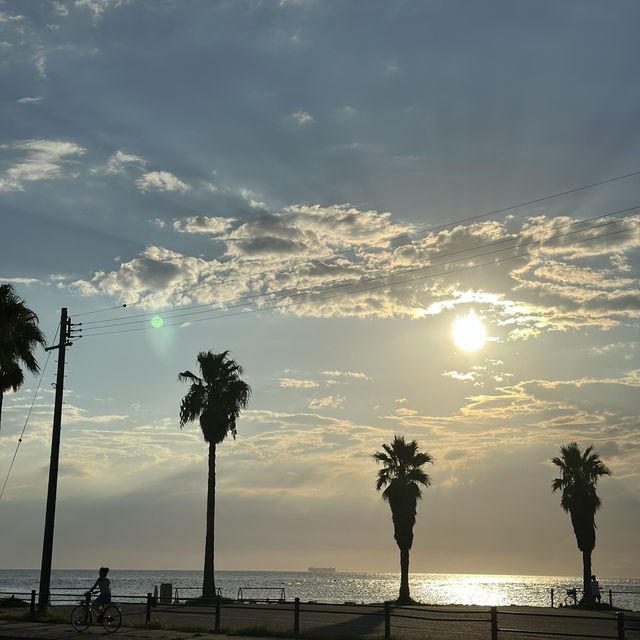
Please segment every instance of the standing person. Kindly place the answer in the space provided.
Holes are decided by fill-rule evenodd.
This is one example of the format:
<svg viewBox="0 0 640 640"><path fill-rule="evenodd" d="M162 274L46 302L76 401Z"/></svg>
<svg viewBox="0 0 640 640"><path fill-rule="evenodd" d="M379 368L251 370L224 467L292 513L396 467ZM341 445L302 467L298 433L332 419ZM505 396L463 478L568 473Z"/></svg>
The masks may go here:
<svg viewBox="0 0 640 640"><path fill-rule="evenodd" d="M110 581L107 577L110 568L105 567L101 567L99 570L99 576L93 586L87 593L87 595L98 592L99 590L99 596L94 600L94 605L97 609L98 613L98 620L100 620L104 609L111 601L111 596Z"/></svg>
<svg viewBox="0 0 640 640"><path fill-rule="evenodd" d="M597 580L595 575L591 575L591 589L593 598L600 604L601 600L601 596L600 592L599 583Z"/></svg>

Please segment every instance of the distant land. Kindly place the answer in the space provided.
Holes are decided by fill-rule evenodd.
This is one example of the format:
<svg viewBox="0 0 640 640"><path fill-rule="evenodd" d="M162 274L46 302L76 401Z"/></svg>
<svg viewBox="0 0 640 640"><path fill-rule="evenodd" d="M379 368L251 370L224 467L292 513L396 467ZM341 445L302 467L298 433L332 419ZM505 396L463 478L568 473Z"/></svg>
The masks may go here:
<svg viewBox="0 0 640 640"><path fill-rule="evenodd" d="M309 566L308 571L314 573L335 573L336 569L333 567L310 567Z"/></svg>

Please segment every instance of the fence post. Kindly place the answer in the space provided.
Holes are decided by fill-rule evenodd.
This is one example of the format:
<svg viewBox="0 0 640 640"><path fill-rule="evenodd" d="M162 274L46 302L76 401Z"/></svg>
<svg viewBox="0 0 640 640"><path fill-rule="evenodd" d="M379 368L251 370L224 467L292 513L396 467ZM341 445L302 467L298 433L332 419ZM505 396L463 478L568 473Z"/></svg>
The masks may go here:
<svg viewBox="0 0 640 640"><path fill-rule="evenodd" d="M390 640L391 634L391 617L390 604L387 600L384 603L384 613L385 635L385 640Z"/></svg>
<svg viewBox="0 0 640 640"><path fill-rule="evenodd" d="M36 590L32 590L31 592L31 596L30 609L31 614L34 614L35 612L36 594Z"/></svg>
<svg viewBox="0 0 640 640"><path fill-rule="evenodd" d="M498 632L497 611L497 607L493 606L491 608L491 640L498 640Z"/></svg>
<svg viewBox="0 0 640 640"><path fill-rule="evenodd" d="M215 619L214 626L216 632L218 632L220 627L220 618L221 600L221 596L219 593L216 597L215 615Z"/></svg>
<svg viewBox="0 0 640 640"><path fill-rule="evenodd" d="M625 640L625 631L624 612L617 612L617 626L618 640Z"/></svg>
<svg viewBox="0 0 640 640"><path fill-rule="evenodd" d="M146 606L145 619L146 624L149 624L151 620L151 611L152 599L152 595L149 591L147 594Z"/></svg>
<svg viewBox="0 0 640 640"><path fill-rule="evenodd" d="M555 607L554 606L554 588L551 588L550 592L551 598L551 608Z"/></svg>
<svg viewBox="0 0 640 640"><path fill-rule="evenodd" d="M300 598L295 596L294 603L294 622L293 633L295 636L299 635L300 609Z"/></svg>
<svg viewBox="0 0 640 640"><path fill-rule="evenodd" d="M612 608L613 605L612 598L612 590L610 589L608 590L609 594L609 604Z"/></svg>

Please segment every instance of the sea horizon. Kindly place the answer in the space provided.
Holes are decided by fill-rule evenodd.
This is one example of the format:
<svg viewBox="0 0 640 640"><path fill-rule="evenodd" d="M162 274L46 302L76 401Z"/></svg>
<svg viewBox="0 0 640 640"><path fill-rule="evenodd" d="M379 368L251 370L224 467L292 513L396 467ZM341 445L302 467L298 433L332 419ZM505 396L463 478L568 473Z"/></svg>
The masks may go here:
<svg viewBox="0 0 640 640"><path fill-rule="evenodd" d="M257 571L216 570L216 584L224 597L237 598L241 592L259 598L269 597L339 604L349 602L369 604L398 598L399 572L347 572L336 569L335 573L317 573L306 570L284 571L265 570ZM415 572L410 574L411 595L417 601L432 605L531 606L547 607L551 605L551 589L554 594L554 607L564 602L567 589L576 588L581 591L582 581L580 576L545 576L520 574L425 573ZM202 585L202 570L110 569L113 599L144 598L164 584L171 584L172 597L181 600L198 595ZM640 610L640 578L599 576L603 602L608 603L611 596L613 605L636 611ZM53 569L51 576L52 600L76 597L90 587L97 575L97 568L89 569ZM0 574L0 597L19 593L25 595L39 588L39 569L1 569Z"/></svg>
<svg viewBox="0 0 640 640"><path fill-rule="evenodd" d="M478 571L468 571L464 572L458 571L410 571L409 576L416 575L480 576L493 577L546 577L582 579L581 573L567 574L531 573L523 572L497 572L493 573ZM311 573L310 567L326 568L322 565L309 565L308 568L280 569L240 569L216 568L214 573ZM152 572L177 572L202 573L202 568L127 568L111 566L109 571ZM347 574L400 575L400 570L373 570L343 569L336 567L331 567L336 574ZM52 568L52 572L59 571L98 571L98 564L94 567L66 567ZM624 580L640 580L640 576L629 575L601 574L603 579ZM0 569L0 573L4 571L40 571L40 567L5 567Z"/></svg>

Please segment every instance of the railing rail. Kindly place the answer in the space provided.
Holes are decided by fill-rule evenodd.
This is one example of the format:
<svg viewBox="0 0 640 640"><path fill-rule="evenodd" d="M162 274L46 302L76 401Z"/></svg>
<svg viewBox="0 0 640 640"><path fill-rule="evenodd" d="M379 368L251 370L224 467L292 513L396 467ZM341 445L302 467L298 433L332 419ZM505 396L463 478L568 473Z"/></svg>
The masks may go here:
<svg viewBox="0 0 640 640"><path fill-rule="evenodd" d="M550 588L550 605L553 609L555 605L555 599L556 593L559 593L561 599L557 605L562 608L565 597L570 595L570 591L574 591L574 595L578 603L578 595L585 592L581 589L577 588L569 589L563 587L561 588ZM624 596L635 595L640 595L640 591L636 590L613 589L609 589L604 592L601 592L601 598L604 598L604 593L608 593L609 606L614 607L614 595L620 595Z"/></svg>
<svg viewBox="0 0 640 640"><path fill-rule="evenodd" d="M196 597L198 596L188 596L180 595L180 592L184 592L187 591L199 593L202 591L202 587L194 587L174 586L174 604L179 604L183 600L187 601L187 599ZM222 596L222 587L216 587L215 594L216 592L216 596Z"/></svg>
<svg viewBox="0 0 640 640"><path fill-rule="evenodd" d="M640 614L618 612L614 615L598 611L579 611L572 608L565 613L556 609L552 612L503 609L497 607L465 609L411 606L403 607L387 602L382 605L335 604L331 605L314 602L302 603L299 598L286 603L284 587L244 587L239 589L237 601L223 601L220 594L209 604L160 606L151 593L144 595L114 595L112 599L123 607L123 613L132 619L143 615L148 625L154 615L169 614L206 616L211 610L215 631L219 630L225 611L239 610L246 611L255 610L269 613L276 612L270 623L280 625L289 618L293 635L299 635L301 620L308 616L309 624L316 625L323 614L351 616L348 623L356 628L363 627L365 619L378 618L384 619L384 640L390 640L392 629L422 631L421 622L445 623L454 627L460 623L484 625L487 640L507 640L512 635L571 639L576 638L611 640L625 640L627 632L640 631ZM37 590L0 592L0 598L6 594L22 600L35 611ZM60 603L71 604L83 598L78 592L65 592L58 588L54 598ZM245 591L262 592L278 592L278 599L246 597ZM570 630L558 630L558 621L567 619L583 623ZM526 618L537 620L535 626L524 622ZM519 627L516 617L523 621ZM547 626L543 620L552 621ZM509 619L516 623L506 624Z"/></svg>
<svg viewBox="0 0 640 640"><path fill-rule="evenodd" d="M239 587L237 595L237 600L240 601L246 600L257 601L259 600L268 602L272 600L268 598L259 598L255 597L245 598L244 593L246 591L250 591L269 592L276 591L279 593L279 597L275 599L280 602L284 602L286 600L285 591L285 587Z"/></svg>

